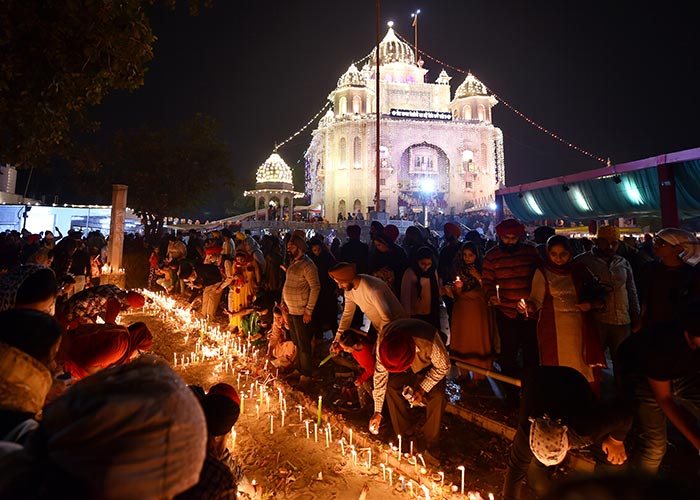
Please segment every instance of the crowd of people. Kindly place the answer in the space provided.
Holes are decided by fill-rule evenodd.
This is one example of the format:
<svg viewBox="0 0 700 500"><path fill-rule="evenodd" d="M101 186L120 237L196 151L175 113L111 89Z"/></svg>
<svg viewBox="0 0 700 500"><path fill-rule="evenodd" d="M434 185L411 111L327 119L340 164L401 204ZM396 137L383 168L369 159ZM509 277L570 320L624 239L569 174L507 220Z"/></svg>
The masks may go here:
<svg viewBox="0 0 700 500"><path fill-rule="evenodd" d="M411 225L402 236L396 225L372 221L364 239L361 226L348 223L344 239L290 230L280 236L227 229L167 236L148 252L148 287L176 297L209 321L224 322L232 332L249 335L252 314L267 343L267 356L293 386L308 392L319 375L319 360L331 356L336 365L354 370L353 384L371 433L414 440L419 451L436 465L442 459L441 436L448 374L457 363L457 382L464 392L484 389L489 369L520 381L520 386L504 384L504 411L520 410L503 489L503 499L517 499L534 458L538 468L527 484L540 495L550 490L547 469L561 462L569 449L592 447L601 472L627 466L656 475L666 450L667 418L696 449L700 450L696 416L687 410L700 411L700 246L694 233L668 227L638 242L622 237L617 226L600 226L593 238L569 238L544 225L528 234L522 222L507 218L495 226L496 239L447 221L441 235ZM235 493L241 475L225 449L225 439L238 415L238 399L232 387L187 388L164 363L146 355L153 339L145 324L116 325L120 311L144 306L143 295L101 282L91 270L93 257L103 258L104 241L74 232L58 240L48 231L43 235L0 234L0 307L4 334L0 335L0 384L8 389L0 398L0 467L9 472L0 478L0 494L43 499L51 488L69 488L90 499L108 487L118 499L125 483L139 483L141 498L204 498L207 487ZM418 427L414 407L424 407L422 425ZM22 481L39 472L43 480L27 485ZM613 381L605 386L604 369L612 369ZM117 440L134 441L128 453ZM114 427L103 435L93 429L107 425ZM168 440L158 440L162 432L172 432Z"/></svg>

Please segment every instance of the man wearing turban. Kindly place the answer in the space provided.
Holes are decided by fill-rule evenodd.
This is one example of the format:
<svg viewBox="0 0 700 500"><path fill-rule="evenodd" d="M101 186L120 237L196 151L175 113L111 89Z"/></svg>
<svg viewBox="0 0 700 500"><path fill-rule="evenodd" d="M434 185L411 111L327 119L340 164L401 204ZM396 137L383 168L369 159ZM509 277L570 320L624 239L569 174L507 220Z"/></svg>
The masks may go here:
<svg viewBox="0 0 700 500"><path fill-rule="evenodd" d="M374 378L374 413L369 422L370 431L377 433L382 417L382 408L386 398L393 429L396 434L408 439L413 434L409 410L409 406L426 406L426 419L423 429L424 442L418 442L418 446L437 459L440 453L439 444L440 425L446 404L445 388L446 384L446 376L450 368L449 356L438 331L429 323L416 319L399 319L388 324L379 334ZM409 400L402 395L405 387L410 387L413 393Z"/></svg>
<svg viewBox="0 0 700 500"><path fill-rule="evenodd" d="M502 221L495 227L499 242L485 254L483 265L483 286L487 299L491 305L496 307L496 319L501 345L499 362L502 372L510 376L518 377L518 352L522 349L523 367L539 365L539 357L536 330L536 319L534 315L525 316L517 312L517 306L521 299L526 299L530 296L533 276L535 271L541 263L538 252L534 246L520 240L526 229L518 220L511 218ZM516 408L518 401L517 388L509 385L506 390L506 402L512 408Z"/></svg>

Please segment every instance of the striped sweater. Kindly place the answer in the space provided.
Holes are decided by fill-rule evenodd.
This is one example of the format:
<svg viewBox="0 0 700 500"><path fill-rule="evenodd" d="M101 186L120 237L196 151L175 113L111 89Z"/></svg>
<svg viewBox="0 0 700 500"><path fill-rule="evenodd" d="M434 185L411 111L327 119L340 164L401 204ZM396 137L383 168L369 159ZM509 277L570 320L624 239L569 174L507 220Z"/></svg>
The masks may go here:
<svg viewBox="0 0 700 500"><path fill-rule="evenodd" d="M487 299L499 295L501 302L499 308L507 317L515 318L517 314L517 303L522 299L527 299L530 295L533 276L535 271L541 265L541 260L535 247L526 243L520 243L514 253L507 252L499 245L492 248L485 254L483 266L482 280ZM498 284L498 293L496 288Z"/></svg>

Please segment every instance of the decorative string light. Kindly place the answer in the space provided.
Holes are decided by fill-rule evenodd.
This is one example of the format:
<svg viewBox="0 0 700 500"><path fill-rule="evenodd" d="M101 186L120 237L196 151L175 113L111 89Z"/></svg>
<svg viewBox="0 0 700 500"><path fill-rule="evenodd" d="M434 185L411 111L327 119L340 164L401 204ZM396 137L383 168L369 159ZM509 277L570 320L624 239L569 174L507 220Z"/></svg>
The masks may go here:
<svg viewBox="0 0 700 500"><path fill-rule="evenodd" d="M517 109L505 100L488 86L484 85L491 94L508 108L532 126L556 140L585 155L602 163L607 163L608 160L589 152L565 139L536 122ZM441 65L464 75L468 75L471 73L446 63L420 49L419 53L431 60ZM406 43L410 43L407 40L397 33L397 37Z"/></svg>

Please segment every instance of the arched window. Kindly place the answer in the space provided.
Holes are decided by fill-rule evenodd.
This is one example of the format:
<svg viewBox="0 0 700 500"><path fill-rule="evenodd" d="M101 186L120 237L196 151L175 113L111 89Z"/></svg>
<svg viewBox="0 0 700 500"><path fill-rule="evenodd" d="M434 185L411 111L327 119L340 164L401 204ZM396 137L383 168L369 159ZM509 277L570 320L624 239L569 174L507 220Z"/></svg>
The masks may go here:
<svg viewBox="0 0 700 500"><path fill-rule="evenodd" d="M485 121L486 119L486 113L485 108L484 106L480 104L477 109L478 109L478 119L481 121Z"/></svg>
<svg viewBox="0 0 700 500"><path fill-rule="evenodd" d="M353 209L355 214L357 214L359 211L361 214L362 210L362 204L360 200L358 199L357 198L354 202L354 206Z"/></svg>
<svg viewBox="0 0 700 500"><path fill-rule="evenodd" d="M356 95L352 97L352 109L354 114L359 114L363 111L361 110L362 102L360 96Z"/></svg>
<svg viewBox="0 0 700 500"><path fill-rule="evenodd" d="M361 138L355 137L353 141L353 164L354 168L361 168L362 166Z"/></svg>
<svg viewBox="0 0 700 500"><path fill-rule="evenodd" d="M466 120L471 120L472 118L472 110L470 105L466 105L463 109L463 118Z"/></svg>
<svg viewBox="0 0 700 500"><path fill-rule="evenodd" d="M486 172L486 170L488 163L488 149L486 144L482 143L480 146L480 155L481 157L479 162L482 170L482 172Z"/></svg>
<svg viewBox="0 0 700 500"><path fill-rule="evenodd" d="M345 218L346 214L346 204L345 200L340 200L338 206L338 213L343 215Z"/></svg>
<svg viewBox="0 0 700 500"><path fill-rule="evenodd" d="M339 142L339 169L343 169L347 167L347 150L346 139L342 136Z"/></svg>
<svg viewBox="0 0 700 500"><path fill-rule="evenodd" d="M341 96L339 100L339 109L338 114L342 115L347 113L347 99L345 96Z"/></svg>

